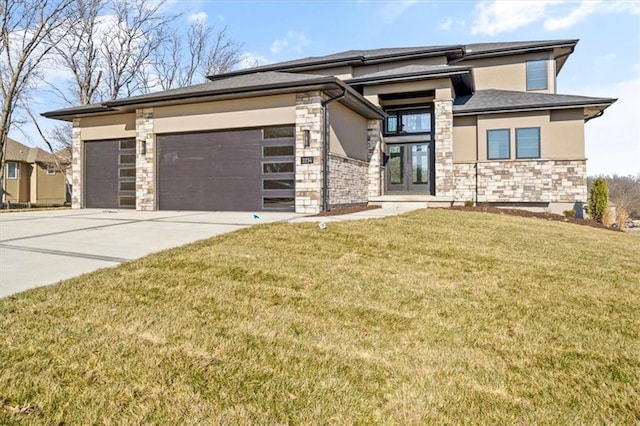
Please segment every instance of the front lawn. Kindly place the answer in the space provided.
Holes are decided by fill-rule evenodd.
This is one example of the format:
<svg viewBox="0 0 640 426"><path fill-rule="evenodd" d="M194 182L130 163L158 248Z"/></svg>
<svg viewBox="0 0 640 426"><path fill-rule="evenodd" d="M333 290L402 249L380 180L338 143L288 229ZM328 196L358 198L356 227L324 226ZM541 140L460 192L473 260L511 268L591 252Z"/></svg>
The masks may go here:
<svg viewBox="0 0 640 426"><path fill-rule="evenodd" d="M315 224L270 224L218 237L12 297L0 299L0 424L346 424L422 424L426 423L527 424L640 423L640 239L632 235L531 218L441 210L426 210L380 220L331 223L323 231Z"/></svg>

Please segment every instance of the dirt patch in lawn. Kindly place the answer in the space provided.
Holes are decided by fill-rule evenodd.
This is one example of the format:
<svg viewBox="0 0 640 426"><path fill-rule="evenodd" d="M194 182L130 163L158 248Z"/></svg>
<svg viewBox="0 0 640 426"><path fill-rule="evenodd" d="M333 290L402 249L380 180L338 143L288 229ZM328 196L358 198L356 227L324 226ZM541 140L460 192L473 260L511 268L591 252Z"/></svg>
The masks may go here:
<svg viewBox="0 0 640 426"><path fill-rule="evenodd" d="M448 209L455 210L477 212L483 212L499 214L506 214L515 216L535 218L544 219L554 221L566 222L591 227L616 231L616 229L610 228L596 221L588 219L569 218L562 215L546 212L534 212L526 210L516 209L509 209L486 206L475 206L471 207L461 206L453 206Z"/></svg>

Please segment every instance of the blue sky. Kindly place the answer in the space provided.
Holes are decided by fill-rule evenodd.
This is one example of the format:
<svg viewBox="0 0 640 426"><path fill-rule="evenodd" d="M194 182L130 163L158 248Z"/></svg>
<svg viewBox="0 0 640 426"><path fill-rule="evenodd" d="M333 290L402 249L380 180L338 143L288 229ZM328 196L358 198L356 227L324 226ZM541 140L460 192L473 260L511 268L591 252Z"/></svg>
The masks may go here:
<svg viewBox="0 0 640 426"><path fill-rule="evenodd" d="M167 7L175 11L184 11L184 26L195 15L206 19L208 23L228 27L231 37L243 43L247 56L265 63L322 55L353 49L507 41L558 39L581 39L577 47L558 77L558 93L620 98L602 117L591 121L585 125L586 151L588 159L588 174L640 174L640 1L441 1L377 1L371 0L349 1L253 1L171 0ZM46 102L38 112L51 109L52 103ZM13 130L14 137L23 138Z"/></svg>

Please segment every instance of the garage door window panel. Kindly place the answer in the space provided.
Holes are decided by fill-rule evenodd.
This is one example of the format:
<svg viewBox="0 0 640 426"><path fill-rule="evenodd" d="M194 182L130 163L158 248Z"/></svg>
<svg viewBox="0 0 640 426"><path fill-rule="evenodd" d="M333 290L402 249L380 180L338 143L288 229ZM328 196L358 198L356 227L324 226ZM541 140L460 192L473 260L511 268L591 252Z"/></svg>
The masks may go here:
<svg viewBox="0 0 640 426"><path fill-rule="evenodd" d="M291 173L294 173L294 162L270 162L268 163L263 163L263 172L266 174Z"/></svg>

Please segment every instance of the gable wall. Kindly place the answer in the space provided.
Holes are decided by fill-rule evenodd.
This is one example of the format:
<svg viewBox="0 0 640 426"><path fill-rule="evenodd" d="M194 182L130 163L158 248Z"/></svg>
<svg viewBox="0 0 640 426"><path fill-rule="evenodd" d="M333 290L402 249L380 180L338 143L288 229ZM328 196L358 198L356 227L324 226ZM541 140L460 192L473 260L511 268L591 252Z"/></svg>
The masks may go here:
<svg viewBox="0 0 640 426"><path fill-rule="evenodd" d="M555 63L552 52L542 52L538 53L526 54L493 58L473 59L461 61L456 65L465 65L473 67L473 74L476 90L493 89L520 91L526 91L526 61L536 59L547 59L547 89L535 91L541 93L555 93Z"/></svg>

